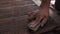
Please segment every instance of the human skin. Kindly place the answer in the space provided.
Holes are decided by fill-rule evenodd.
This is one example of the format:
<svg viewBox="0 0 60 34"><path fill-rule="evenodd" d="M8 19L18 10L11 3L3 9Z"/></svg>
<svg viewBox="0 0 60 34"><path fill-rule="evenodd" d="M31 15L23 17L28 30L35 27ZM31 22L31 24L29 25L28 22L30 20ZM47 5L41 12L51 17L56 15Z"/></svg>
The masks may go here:
<svg viewBox="0 0 60 34"><path fill-rule="evenodd" d="M42 2L39 8L38 8L40 10L36 12L30 12L28 16L29 16L29 19L33 19L35 17L37 18L39 17L40 20L42 20L41 22L41 27L43 27L45 23L46 24L46 21L48 20L48 16L49 16L49 7L50 7L50 2L51 0L41 0ZM30 27L35 27L35 25L37 25L38 24L38 21L36 20L34 21L34 24L31 25ZM35 16L36 15L36 16ZM43 19L43 20L42 19Z"/></svg>

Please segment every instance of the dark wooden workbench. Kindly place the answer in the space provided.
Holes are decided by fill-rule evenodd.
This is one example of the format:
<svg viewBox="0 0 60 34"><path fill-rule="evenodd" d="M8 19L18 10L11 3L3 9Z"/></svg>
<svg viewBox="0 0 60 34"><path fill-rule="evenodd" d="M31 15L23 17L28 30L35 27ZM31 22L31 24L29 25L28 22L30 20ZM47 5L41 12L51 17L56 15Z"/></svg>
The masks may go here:
<svg viewBox="0 0 60 34"><path fill-rule="evenodd" d="M32 33L28 32L28 30L26 26L27 26L28 21L27 17L28 19L27 14L28 12L36 10L38 7L39 6L37 6L30 0L0 0L0 34L38 34L42 33L45 34L42 32L46 32L52 33L49 31L51 31L57 27L58 25L59 27L59 21L60 23L59 19L60 20L59 16L60 18L60 16L57 15L55 11L54 13L54 9L53 12L50 8L50 16L48 22L45 26L44 28L40 29L38 29L40 30L35 33ZM48 34L49 33L47 33L47 34Z"/></svg>

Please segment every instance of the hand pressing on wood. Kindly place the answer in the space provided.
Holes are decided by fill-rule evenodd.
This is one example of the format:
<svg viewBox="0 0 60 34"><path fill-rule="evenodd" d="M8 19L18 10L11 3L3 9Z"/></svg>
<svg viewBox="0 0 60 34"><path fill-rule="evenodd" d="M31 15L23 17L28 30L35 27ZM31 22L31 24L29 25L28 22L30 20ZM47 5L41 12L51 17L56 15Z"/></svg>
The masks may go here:
<svg viewBox="0 0 60 34"><path fill-rule="evenodd" d="M28 15L30 19L36 18L33 22L31 26L30 24L30 27L34 27L38 25L40 22L42 28L48 19L49 14L49 10L45 8L42 9L42 8L38 10L37 10L34 12Z"/></svg>
<svg viewBox="0 0 60 34"><path fill-rule="evenodd" d="M32 22L33 23L29 26L27 27L31 28L29 27L33 28L39 24L40 23L40 26L43 27L46 23L46 22L48 19L49 14L49 10L50 2L52 0L42 0L41 7L40 5L39 9L34 11L35 12L30 12L28 16L29 16L29 19L37 18L39 18ZM39 22L39 21L40 21L41 22Z"/></svg>

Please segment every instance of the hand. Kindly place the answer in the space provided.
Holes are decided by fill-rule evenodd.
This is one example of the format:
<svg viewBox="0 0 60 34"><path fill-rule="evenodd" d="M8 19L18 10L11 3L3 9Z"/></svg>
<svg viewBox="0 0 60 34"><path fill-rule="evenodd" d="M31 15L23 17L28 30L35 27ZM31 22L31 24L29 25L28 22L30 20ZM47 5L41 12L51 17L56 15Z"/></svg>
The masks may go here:
<svg viewBox="0 0 60 34"><path fill-rule="evenodd" d="M41 7L40 10L36 10L35 12L31 12L31 13L29 13L29 15L28 15L30 19L33 19L35 17L39 19L34 21L34 24L31 25L30 27L34 27L34 26L37 25L36 23L38 23L38 20L40 20L41 21L41 27L43 27L46 22L48 20L48 16L49 16L49 10L45 8L42 9ZM32 26L32 25L34 25ZM34 24L35 24L35 25Z"/></svg>
<svg viewBox="0 0 60 34"><path fill-rule="evenodd" d="M41 21L41 27L45 26L44 25L44 23L45 25L48 19L49 14L49 10L46 8L41 9L40 7L40 10L38 11L37 18L38 16Z"/></svg>

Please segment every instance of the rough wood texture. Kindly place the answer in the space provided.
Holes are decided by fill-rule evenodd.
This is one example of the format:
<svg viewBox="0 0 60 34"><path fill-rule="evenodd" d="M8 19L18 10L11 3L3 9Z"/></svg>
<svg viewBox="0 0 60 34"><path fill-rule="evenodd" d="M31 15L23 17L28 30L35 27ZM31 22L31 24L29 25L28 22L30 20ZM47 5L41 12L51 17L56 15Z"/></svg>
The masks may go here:
<svg viewBox="0 0 60 34"><path fill-rule="evenodd" d="M40 33L43 33L44 34L43 32L47 32L47 34L52 33L52 30L56 28L60 21L59 20L60 20L59 16L58 16L53 12L53 15L50 14L51 18L49 18L48 23L45 26L44 28L41 29L41 28L39 28L39 31L37 31L38 32L32 33L28 31L28 30L26 26L27 26L28 23L29 22L28 19L27 19L28 17L26 16L29 11L33 11L38 8L31 0L0 0L0 34L40 34ZM55 19L55 15L56 15L56 19ZM56 21L57 19L58 21ZM51 32L48 31L51 31ZM54 15L54 16L53 16ZM49 33L48 32L49 32Z"/></svg>

